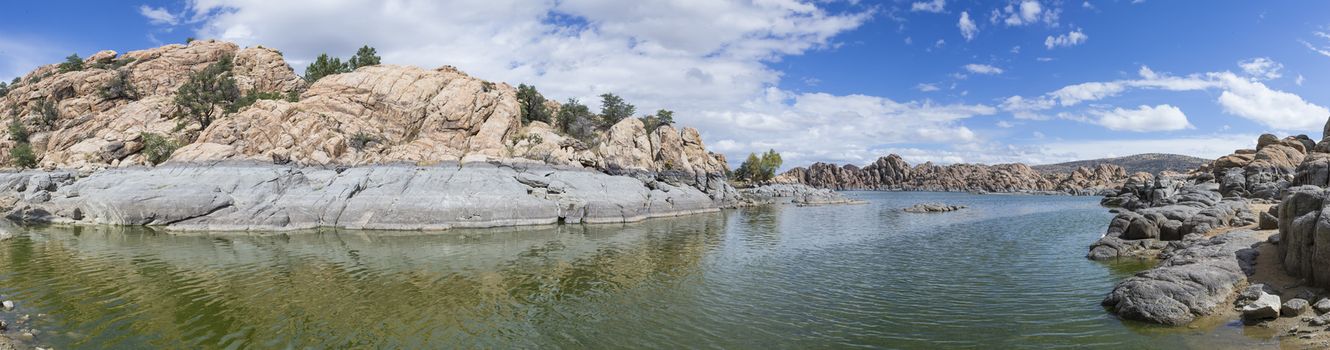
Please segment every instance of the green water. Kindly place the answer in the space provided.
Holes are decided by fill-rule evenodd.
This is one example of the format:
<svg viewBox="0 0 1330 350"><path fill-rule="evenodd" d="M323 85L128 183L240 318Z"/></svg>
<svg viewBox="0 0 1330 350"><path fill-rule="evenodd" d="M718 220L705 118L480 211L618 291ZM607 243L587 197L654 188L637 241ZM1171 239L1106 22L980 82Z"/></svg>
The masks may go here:
<svg viewBox="0 0 1330 350"><path fill-rule="evenodd" d="M853 348L1222 348L1277 347L1278 343L1227 324L1211 329L1168 329L1125 323L1105 313L1098 303L1114 282L1144 267L1138 263L1101 264L1083 259L1087 245L1099 237L1111 216L1093 198L865 192L850 194L871 203L853 206L751 208L631 224L455 231L432 235L333 230L300 234L175 236L143 229L49 227L25 228L16 239L0 242L0 294L19 302L18 314L49 314L34 321L38 342L62 349L89 348L732 348L761 349ZM897 209L925 201L943 201L971 208L947 214L907 214Z"/></svg>

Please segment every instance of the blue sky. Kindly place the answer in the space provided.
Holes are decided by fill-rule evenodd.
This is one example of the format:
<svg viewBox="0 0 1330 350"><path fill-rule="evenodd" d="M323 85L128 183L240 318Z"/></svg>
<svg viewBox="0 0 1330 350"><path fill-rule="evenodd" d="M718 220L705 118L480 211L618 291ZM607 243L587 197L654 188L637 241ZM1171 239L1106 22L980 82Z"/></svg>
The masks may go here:
<svg viewBox="0 0 1330 350"><path fill-rule="evenodd" d="M1330 2L1182 1L793 1L613 1L609 0L361 1L278 2L263 0L200 0L129 2L9 2L0 15L0 77L6 80L75 52L85 56L102 49L128 51L183 41L185 37L213 38L278 48L298 71L321 51L345 56L364 43L377 47L387 63L433 67L450 64L485 79L537 85L550 98L591 100L602 91L618 92L644 111L671 108L681 123L700 128L709 147L738 160L749 152L773 148L785 154L788 166L823 161L863 164L891 152L914 162L1042 163L1147 152L1173 152L1212 158L1252 144L1259 133L1320 135L1330 97L1330 47Z"/></svg>

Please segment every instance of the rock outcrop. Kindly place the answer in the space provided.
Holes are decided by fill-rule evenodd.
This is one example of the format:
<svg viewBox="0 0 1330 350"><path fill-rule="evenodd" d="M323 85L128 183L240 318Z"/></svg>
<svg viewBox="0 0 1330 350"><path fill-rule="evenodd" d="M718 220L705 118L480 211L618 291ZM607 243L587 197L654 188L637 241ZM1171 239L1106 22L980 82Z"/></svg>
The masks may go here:
<svg viewBox="0 0 1330 350"><path fill-rule="evenodd" d="M1116 165L1103 164L1093 167L1080 167L1069 173L1043 174L1021 163L992 165L970 164L936 165L931 162L912 167L900 157L893 154L878 159L873 163L863 167L852 165L839 166L826 163L815 163L808 167L796 167L776 177L772 182L805 184L814 187L841 190L961 191L976 192L1055 192L1075 194L1094 194L1102 190L1115 187L1127 177L1125 171Z"/></svg>
<svg viewBox="0 0 1330 350"><path fill-rule="evenodd" d="M620 222L719 210L714 195L696 188L603 173L586 169L563 169L542 165L515 165L476 163L421 166L405 164L339 168L304 167L235 161L205 164L169 164L157 167L110 169L82 177L66 172L27 172L0 174L0 203L13 206L11 220L80 224L141 225L162 226L173 230L254 231L290 230L326 227L358 229L437 230L461 227L484 227L543 224Z"/></svg>
<svg viewBox="0 0 1330 350"><path fill-rule="evenodd" d="M815 188L799 184L772 184L751 188L739 189L743 205L760 205L784 203L786 202L798 205L860 204L865 202L853 199L833 190Z"/></svg>
<svg viewBox="0 0 1330 350"><path fill-rule="evenodd" d="M902 209L902 211L913 213L927 213L948 212L960 210L966 208L965 206L953 205L949 205L941 203L921 203Z"/></svg>
<svg viewBox="0 0 1330 350"><path fill-rule="evenodd" d="M359 228L438 228L557 222L603 222L708 210L739 204L738 192L727 184L725 158L707 150L697 129L664 125L649 133L638 118L627 118L584 139L573 138L542 122L523 123L515 87L481 80L448 66L434 69L389 65L364 66L352 72L326 76L309 85L295 73L276 50L261 47L245 48L226 42L203 40L126 53L103 51L88 58L82 70L62 72L54 64L37 68L0 99L0 115L25 128L39 166L46 171L0 174L9 187L0 188L0 208L21 219L60 222L166 226L183 229L288 229L324 226ZM206 124L177 115L176 92L195 73L226 58L234 60L231 72L241 93L284 97L280 99L262 99ZM144 152L147 133L180 145L162 165L155 167ZM19 145L11 127L0 144L2 155ZM106 94L108 87L123 83L132 93ZM28 186L39 178L52 186Z"/></svg>
<svg viewBox="0 0 1330 350"><path fill-rule="evenodd" d="M1118 283L1101 304L1124 319L1172 325L1185 325L1197 317L1211 314L1219 307L1223 306L1238 284L1243 283L1253 267L1256 251L1248 248L1259 242L1250 231L1234 231L1206 239L1196 239L1172 243L1157 267L1141 272ZM1278 300L1273 300L1273 314L1278 315L1280 305Z"/></svg>

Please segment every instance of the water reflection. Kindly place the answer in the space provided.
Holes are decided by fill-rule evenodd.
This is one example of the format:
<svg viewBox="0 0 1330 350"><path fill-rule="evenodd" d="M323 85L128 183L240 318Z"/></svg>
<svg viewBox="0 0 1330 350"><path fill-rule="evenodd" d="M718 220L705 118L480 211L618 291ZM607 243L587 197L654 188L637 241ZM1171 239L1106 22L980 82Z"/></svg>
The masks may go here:
<svg viewBox="0 0 1330 350"><path fill-rule="evenodd" d="M304 347L420 347L432 344L502 345L556 343L561 339L546 339L563 323L596 318L596 312L574 306L647 284L679 280L696 273L699 259L717 242L726 221L722 215L703 215L659 220L651 225L556 226L535 230L461 231L437 235L385 235L381 232L351 232L331 230L305 234L256 236L173 236L142 229L102 227L40 227L0 248L0 281L5 293L55 316L48 326L68 332L66 336L48 340L62 347L248 347L271 348Z"/></svg>
<svg viewBox="0 0 1330 350"><path fill-rule="evenodd" d="M1111 216L1093 198L990 196L918 193L852 193L871 204L850 206L752 208L619 225L576 225L488 230L460 230L434 234L328 230L288 235L173 235L140 228L86 227L25 228L19 237L0 243L0 293L20 301L20 313L50 313L38 323L41 341L61 349L84 348L843 348L1029 347L1046 348L1166 348L1270 345L1224 328L1211 332L1135 329L1107 315L1098 303L1116 281L1140 267L1131 263L1103 265L1084 259L1086 246L1100 235ZM939 215L903 214L899 208L933 200L969 206L969 210Z"/></svg>

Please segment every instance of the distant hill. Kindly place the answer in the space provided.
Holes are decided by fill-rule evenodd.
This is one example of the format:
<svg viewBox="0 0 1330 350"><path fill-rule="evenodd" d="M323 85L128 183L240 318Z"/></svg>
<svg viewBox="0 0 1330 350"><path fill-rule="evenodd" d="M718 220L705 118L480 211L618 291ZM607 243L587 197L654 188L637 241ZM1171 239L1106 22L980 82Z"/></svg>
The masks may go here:
<svg viewBox="0 0 1330 350"><path fill-rule="evenodd" d="M1185 172L1195 169L1211 160L1184 155L1153 153L1147 153L1121 157L1086 160L1062 163L1031 166L1036 170L1042 173L1072 172L1077 167L1092 167L1102 164L1111 164L1123 167L1128 173L1145 172L1156 174L1165 170L1180 172Z"/></svg>

